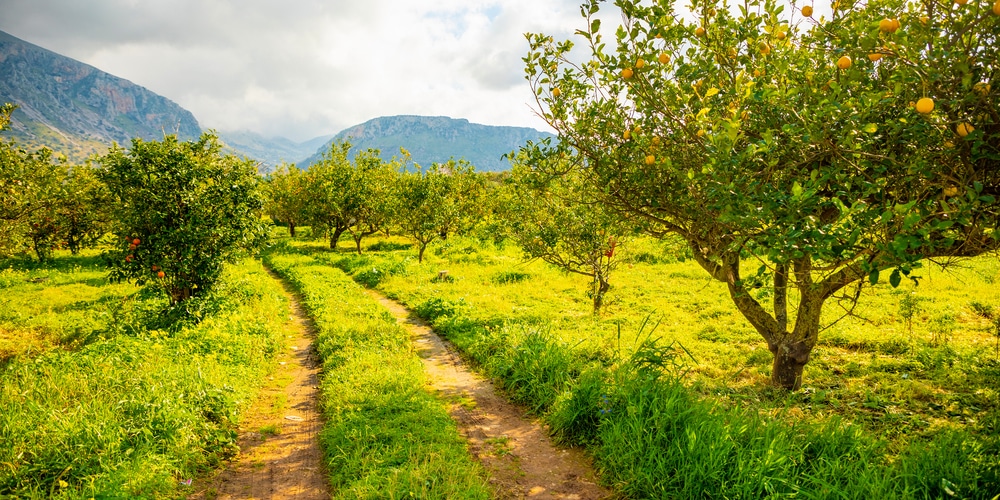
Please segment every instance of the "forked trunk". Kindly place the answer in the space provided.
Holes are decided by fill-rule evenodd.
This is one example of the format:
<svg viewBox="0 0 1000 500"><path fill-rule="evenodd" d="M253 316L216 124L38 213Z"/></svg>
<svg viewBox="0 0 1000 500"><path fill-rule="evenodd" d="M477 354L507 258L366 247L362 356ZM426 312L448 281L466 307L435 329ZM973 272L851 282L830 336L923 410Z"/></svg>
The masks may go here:
<svg viewBox="0 0 1000 500"><path fill-rule="evenodd" d="M603 279L597 278L598 285L595 291L593 301L593 314L598 315L603 305L603 297L610 288L610 284Z"/></svg>
<svg viewBox="0 0 1000 500"><path fill-rule="evenodd" d="M358 255L362 255L362 251L361 242L363 237L364 236L359 234L359 235L353 237L353 239L356 245L356 251Z"/></svg>

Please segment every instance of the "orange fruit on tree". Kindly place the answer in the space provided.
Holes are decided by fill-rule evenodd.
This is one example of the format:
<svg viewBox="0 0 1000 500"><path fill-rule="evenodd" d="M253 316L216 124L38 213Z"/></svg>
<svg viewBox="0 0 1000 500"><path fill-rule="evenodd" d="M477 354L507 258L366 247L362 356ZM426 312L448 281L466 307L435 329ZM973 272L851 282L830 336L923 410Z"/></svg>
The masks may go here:
<svg viewBox="0 0 1000 500"><path fill-rule="evenodd" d="M646 62L641 58L637 59L637 60L635 64L635 68L637 69L641 69L645 66Z"/></svg>
<svg viewBox="0 0 1000 500"><path fill-rule="evenodd" d="M808 5L801 7L801 12L803 16L807 17L811 17L813 13L813 7Z"/></svg>
<svg viewBox="0 0 1000 500"><path fill-rule="evenodd" d="M926 97L920 99L916 102L915 107L916 111L922 114L927 114L933 111L935 105L933 99Z"/></svg>
<svg viewBox="0 0 1000 500"><path fill-rule="evenodd" d="M759 50L762 55L767 55L771 52L771 47L765 42L760 42L759 46Z"/></svg>
<svg viewBox="0 0 1000 500"><path fill-rule="evenodd" d="M704 129L700 129L696 132L696 136L698 137L702 137L705 136L706 132Z"/></svg>
<svg viewBox="0 0 1000 500"><path fill-rule="evenodd" d="M879 28L881 32L888 33L893 33L899 29L900 25L898 20L894 19L884 18L879 23Z"/></svg>
<svg viewBox="0 0 1000 500"><path fill-rule="evenodd" d="M131 262L133 260L134 256L133 255L129 255L125 257L126 262Z"/></svg>
<svg viewBox="0 0 1000 500"><path fill-rule="evenodd" d="M663 64L667 64L670 60L670 56L666 53L660 53L658 57L658 61Z"/></svg>
<svg viewBox="0 0 1000 500"><path fill-rule="evenodd" d="M969 0L953 0L955 4L957 4L961 6L964 6L967 2Z"/></svg>
<svg viewBox="0 0 1000 500"><path fill-rule="evenodd" d="M551 92L552 96L555 97L559 97L559 96L561 93L561 91L559 87L554 87Z"/></svg>
<svg viewBox="0 0 1000 500"><path fill-rule="evenodd" d="M655 164L655 156L653 155L647 155L645 158L645 164L647 165L651 165Z"/></svg>
<svg viewBox="0 0 1000 500"><path fill-rule="evenodd" d="M631 130L627 129L623 132L623 138L626 140L630 140L632 135L632 134Z"/></svg>
<svg viewBox="0 0 1000 500"><path fill-rule="evenodd" d="M632 69L630 68L626 68L622 70L621 74L624 79L631 79L634 73Z"/></svg>
<svg viewBox="0 0 1000 500"><path fill-rule="evenodd" d="M779 40L783 40L785 39L787 35L785 31L783 30L779 30L775 33L775 37Z"/></svg>
<svg viewBox="0 0 1000 500"><path fill-rule="evenodd" d="M137 246L141 243L140 239L136 238L134 240L133 238L132 244L136 245Z"/></svg>
<svg viewBox="0 0 1000 500"><path fill-rule="evenodd" d="M883 54L879 53L871 53L867 55L869 59L874 62L880 60L883 56Z"/></svg>
<svg viewBox="0 0 1000 500"><path fill-rule="evenodd" d="M695 35L699 37L702 37L706 35L706 31L704 27L702 27L698 26L695 31Z"/></svg>
<svg viewBox="0 0 1000 500"><path fill-rule="evenodd" d="M845 70L851 67L852 61L850 57L846 55L839 57L836 63L837 67L842 70Z"/></svg>
<svg viewBox="0 0 1000 500"><path fill-rule="evenodd" d="M976 129L969 123L961 123L956 127L956 131L960 137L965 137Z"/></svg>
<svg viewBox="0 0 1000 500"><path fill-rule="evenodd" d="M992 11L994 15L1000 16L1000 0L998 0L993 4L992 9Z"/></svg>
<svg viewBox="0 0 1000 500"><path fill-rule="evenodd" d="M160 278L164 278L165 276L165 275L164 271L160 271L157 273L157 277Z"/></svg>

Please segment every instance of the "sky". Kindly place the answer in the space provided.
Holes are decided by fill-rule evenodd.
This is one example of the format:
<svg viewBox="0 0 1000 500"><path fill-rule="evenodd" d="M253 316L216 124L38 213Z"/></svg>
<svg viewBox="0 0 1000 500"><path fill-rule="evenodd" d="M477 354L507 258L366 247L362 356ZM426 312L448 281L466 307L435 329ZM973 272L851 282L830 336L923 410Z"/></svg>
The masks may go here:
<svg viewBox="0 0 1000 500"><path fill-rule="evenodd" d="M491 125L522 126L550 130L534 112L535 102L524 76L523 58L529 49L523 33L542 32L564 40L585 24L579 13L580 0L0 0L0 29L26 41L96 67L165 96L193 113L202 127L226 131L244 130L301 141L330 134L379 116L406 114L445 115Z"/></svg>

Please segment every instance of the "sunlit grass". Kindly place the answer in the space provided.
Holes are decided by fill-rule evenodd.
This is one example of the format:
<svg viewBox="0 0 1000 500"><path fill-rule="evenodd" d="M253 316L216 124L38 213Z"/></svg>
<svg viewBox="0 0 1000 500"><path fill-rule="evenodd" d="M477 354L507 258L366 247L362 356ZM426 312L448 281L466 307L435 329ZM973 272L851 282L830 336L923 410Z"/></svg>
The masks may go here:
<svg viewBox="0 0 1000 500"><path fill-rule="evenodd" d="M557 433L570 442L591 443L608 478L622 489L644 497L665 487L675 495L705 494L670 481L664 467L712 467L711 461L728 464L743 453L751 463L730 477L689 472L706 487L741 484L728 492L737 497L796 491L803 484L849 496L935 497L956 489L976 498L999 486L1000 467L994 453L1000 428L1000 365L996 358L994 329L977 310L1000 306L995 282L1000 278L1000 264L995 256L975 259L944 271L930 265L918 270L919 286L907 281L896 290L884 282L866 289L848 317L835 300L825 308L825 329L806 369L803 390L791 394L768 385L772 357L762 339L736 311L723 284L713 281L695 263L683 259L683 248L643 238L621 253L622 264L612 278L606 309L598 317L591 314L587 280L536 262L524 262L518 250L455 237L431 246L421 265L403 239L373 240L367 255L357 256L343 248L333 252L311 241L295 241L295 249L349 272L360 283L373 286L411 306L481 364L515 398L547 418ZM684 420L679 432L707 432L713 439L734 440L732 425L755 428L769 438L722 448L703 462L686 452L674 459L656 444L646 441L653 416L672 409L651 406L648 412L620 420L599 412L601 390L611 405L616 399L630 409L647 390L670 390L633 381L608 382L623 360L639 348L648 334L662 346L683 345L685 364L680 382L694 398L676 396L699 408L700 422ZM803 468L803 443L823 441L851 450L853 459L820 454L827 465L818 469ZM772 471L762 457L770 446L778 446L791 462ZM778 481L762 491L754 477L761 474ZM909 323L903 301L911 300ZM767 304L766 290L758 298ZM449 280L438 277L446 269Z"/></svg>

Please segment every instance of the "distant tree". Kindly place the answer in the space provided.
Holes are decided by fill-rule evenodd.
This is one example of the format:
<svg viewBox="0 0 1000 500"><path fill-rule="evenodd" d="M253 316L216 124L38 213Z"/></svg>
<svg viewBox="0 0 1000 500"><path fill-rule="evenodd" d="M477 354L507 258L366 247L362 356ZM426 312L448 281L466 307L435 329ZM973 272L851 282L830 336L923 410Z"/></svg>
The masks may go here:
<svg viewBox="0 0 1000 500"><path fill-rule="evenodd" d="M359 186L355 182L355 173L348 154L352 144L346 142L336 142L331 145L330 150L324 153L321 161L311 166L306 175L309 195L305 210L306 220L313 228L314 234L318 231L328 235L330 248L335 249L340 238L353 224L352 219L359 203L357 190Z"/></svg>
<svg viewBox="0 0 1000 500"><path fill-rule="evenodd" d="M74 256L78 254L81 248L94 245L106 234L110 227L110 198L106 187L99 179L97 170L89 165L67 168L63 182L62 195L55 206L55 214L59 229L59 236Z"/></svg>
<svg viewBox="0 0 1000 500"><path fill-rule="evenodd" d="M610 287L610 277L620 261L617 251L625 244L633 232L628 222L594 198L580 175L572 172L559 176L548 176L524 163L528 158L522 155L515 164L507 186L513 195L507 214L508 219L505 225L507 232L521 247L528 258L537 258L568 272L592 278L591 294L594 314L599 313L604 303L604 298Z"/></svg>
<svg viewBox="0 0 1000 500"><path fill-rule="evenodd" d="M277 222L286 224L289 229L289 233L292 238L296 238L296 228L307 218L306 209L309 203L310 193L308 188L306 175L294 165L282 163L269 176L266 183L267 205L267 212L271 218Z"/></svg>
<svg viewBox="0 0 1000 500"><path fill-rule="evenodd" d="M387 228L394 216L399 199L397 192L399 173L405 160L395 159L387 163L381 159L380 150L369 149L357 153L354 159L354 175L352 181L352 188L356 193L357 200L350 215L351 223L348 229L355 244L357 253L362 254L362 238L375 234Z"/></svg>
<svg viewBox="0 0 1000 500"><path fill-rule="evenodd" d="M829 19L813 17L812 10L787 12L785 3L751 0L738 7L716 0L692 2L690 17L669 2L615 1L622 20L611 45L601 39L601 1L591 0L582 4L583 26L577 33L591 56L584 61L571 43L540 34L528 35L527 76L539 103L539 113L559 134L559 143L536 149L536 153L571 156L575 170L609 208L645 221L650 235L676 234L688 242L694 258L710 276L726 284L733 303L760 335L773 355L772 384L792 390L801 387L803 370L820 336L823 305L833 297L854 304L864 285L877 283L883 270L894 287L926 258L945 259L978 255L1000 249L1000 62L996 43L1000 16L976 2L835 2Z"/></svg>
<svg viewBox="0 0 1000 500"><path fill-rule="evenodd" d="M20 252L32 247L43 250L39 257L43 259L49 255L50 242L56 239L45 235L54 232L54 224L44 219L53 217L42 213L51 209L62 187L60 180L66 166L55 161L51 151L44 148L36 152L29 152L19 147L13 140L3 137L0 141L0 222L3 226L0 236L0 253L7 254ZM5 103L0 109L0 132L6 131L9 126L10 118L16 106ZM36 233L36 237L32 238L32 232ZM39 246L34 245L37 238Z"/></svg>
<svg viewBox="0 0 1000 500"><path fill-rule="evenodd" d="M149 284L164 289L173 305L209 291L218 281L225 263L260 248L266 240L266 227L262 220L265 202L254 162L222 154L220 144L214 134L206 133L197 141L179 142L176 136L167 136L161 141L133 140L129 150L115 146L99 160L103 168L100 173L112 200L115 219L113 224L114 248L107 252L112 279L132 281L140 285Z"/></svg>
<svg viewBox="0 0 1000 500"><path fill-rule="evenodd" d="M399 204L396 221L404 233L414 240L418 246L418 259L421 263L427 246L436 239L446 237L451 232L464 227L470 219L475 208L474 202L477 198L475 194L482 184L482 180L475 175L473 167L466 162L450 161L446 164L433 164L426 172L406 173L400 178Z"/></svg>

